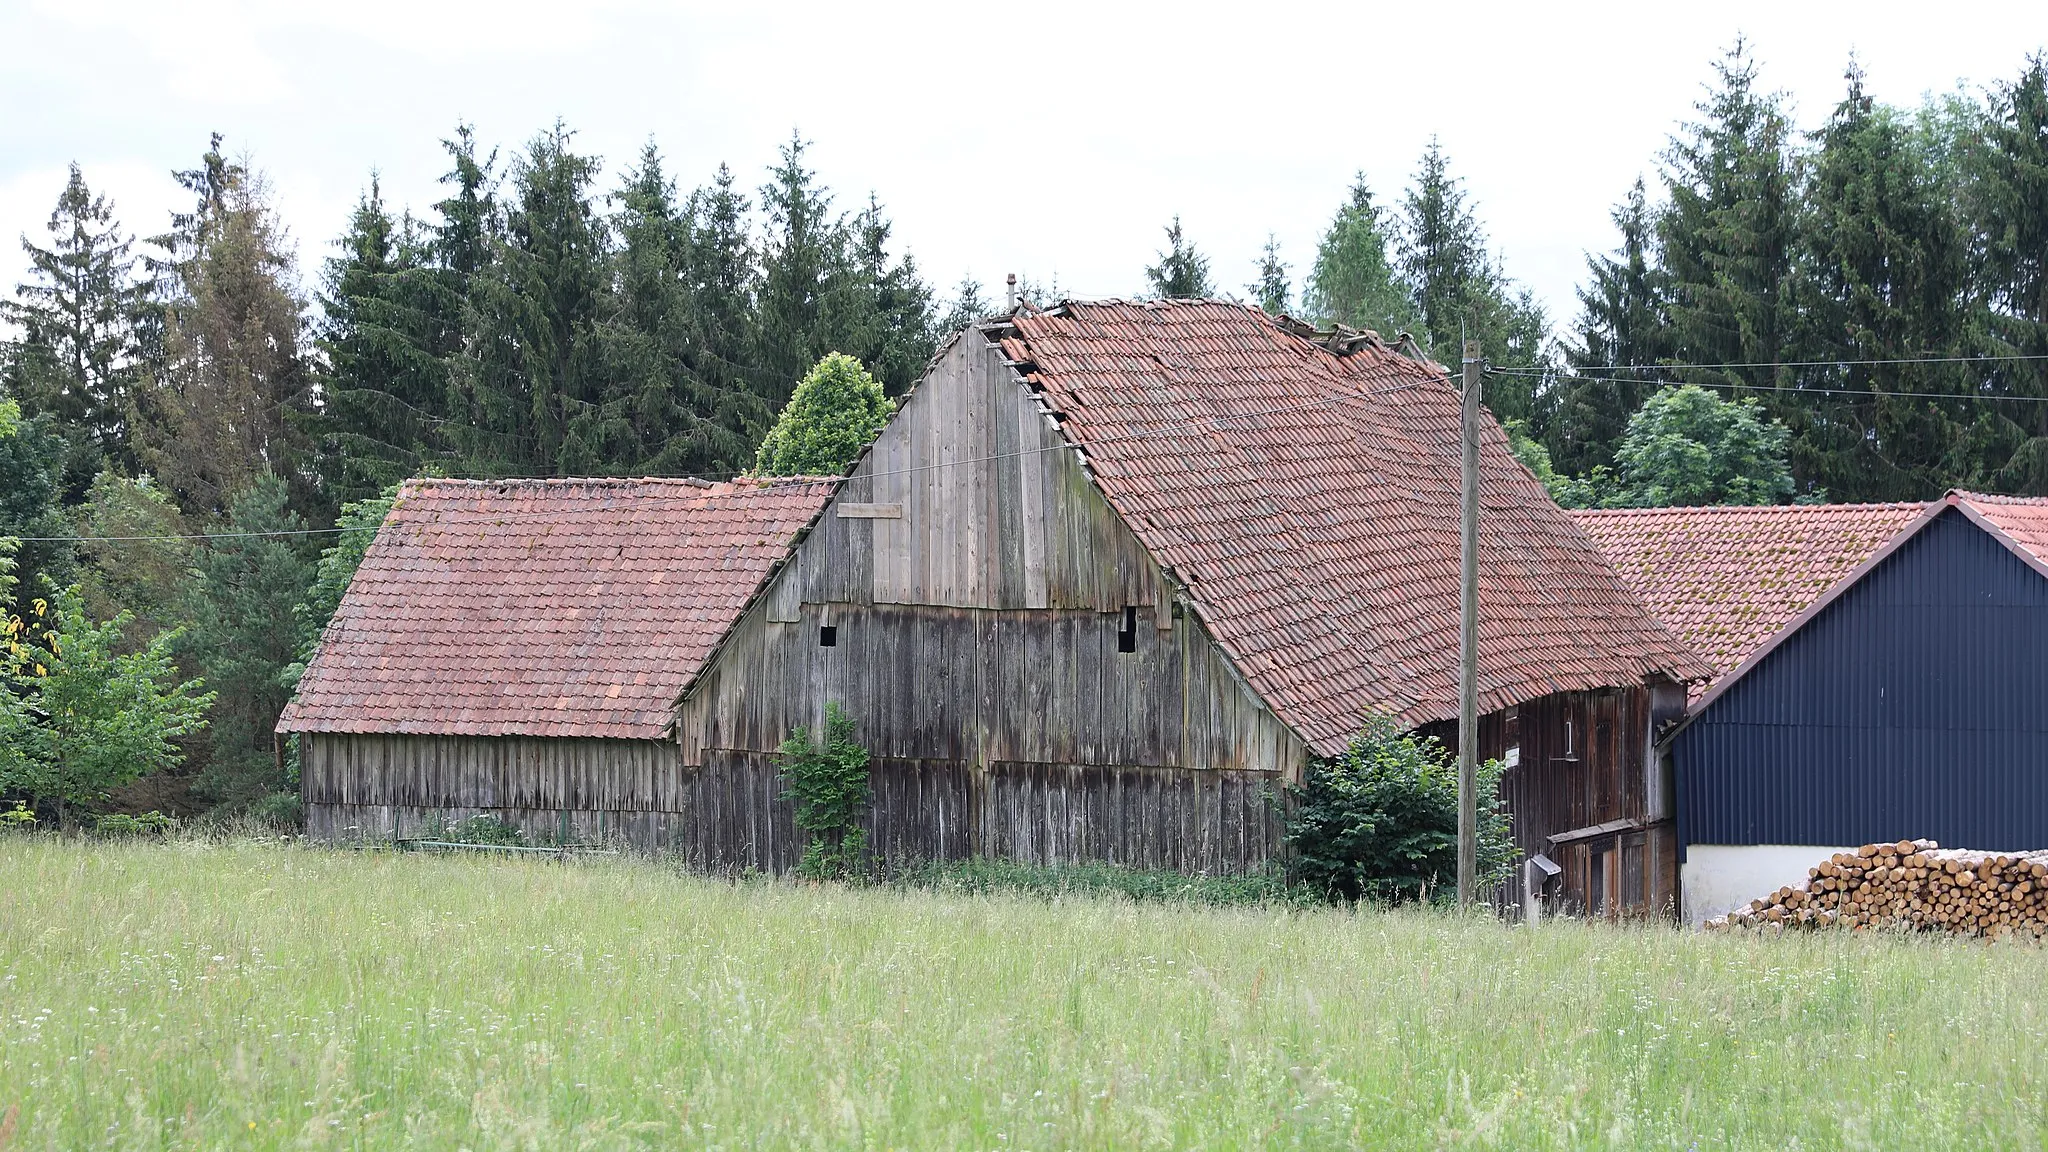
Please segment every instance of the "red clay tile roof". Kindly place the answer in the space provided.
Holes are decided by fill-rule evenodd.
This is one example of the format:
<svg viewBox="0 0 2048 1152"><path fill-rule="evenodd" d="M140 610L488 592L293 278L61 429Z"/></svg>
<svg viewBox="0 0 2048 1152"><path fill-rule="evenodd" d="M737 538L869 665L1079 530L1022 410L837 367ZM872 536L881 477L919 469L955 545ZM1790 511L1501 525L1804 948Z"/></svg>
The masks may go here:
<svg viewBox="0 0 2048 1152"><path fill-rule="evenodd" d="M1752 506L1729 506L1575 511L1571 513L1658 617L1713 667L1716 678L1735 668L1755 650L1924 513L1924 503Z"/></svg>
<svg viewBox="0 0 2048 1152"><path fill-rule="evenodd" d="M1064 420L1063 429L1089 459L1112 506L1186 589L1198 613L1261 697L1323 754L1341 748L1369 709L1416 724L1457 715L1459 393L1438 371L1365 340L1339 354L1242 305L1217 301L1103 302L1017 316L1001 347ZM1512 453L1501 430L1488 419L1482 444L1481 707L1487 711L1558 691L1635 684L1654 674L1689 680L1709 671L1658 623Z"/></svg>
<svg viewBox="0 0 2048 1152"><path fill-rule="evenodd" d="M1965 505L2002 532L2011 542L2030 554L2036 567L2048 565L2048 498L2014 497L1958 491L1950 492L1948 500Z"/></svg>
<svg viewBox="0 0 2048 1152"><path fill-rule="evenodd" d="M838 482L758 484L642 479L479 482L427 480L410 483L374 540L278 728L283 731L659 738L669 721L674 700L801 532L821 510Z"/></svg>

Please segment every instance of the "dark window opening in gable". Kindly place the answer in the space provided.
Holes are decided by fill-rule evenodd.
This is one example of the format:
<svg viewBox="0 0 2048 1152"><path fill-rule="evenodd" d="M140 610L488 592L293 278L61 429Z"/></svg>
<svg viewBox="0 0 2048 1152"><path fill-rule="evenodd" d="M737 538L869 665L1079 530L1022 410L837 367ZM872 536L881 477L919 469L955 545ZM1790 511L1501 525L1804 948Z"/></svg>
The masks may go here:
<svg viewBox="0 0 2048 1152"><path fill-rule="evenodd" d="M835 647L837 642L837 627L832 625L822 625L819 630L819 647Z"/></svg>
<svg viewBox="0 0 2048 1152"><path fill-rule="evenodd" d="M1123 607L1118 635L1118 652L1123 653L1134 653L1137 627L1137 609L1133 606Z"/></svg>

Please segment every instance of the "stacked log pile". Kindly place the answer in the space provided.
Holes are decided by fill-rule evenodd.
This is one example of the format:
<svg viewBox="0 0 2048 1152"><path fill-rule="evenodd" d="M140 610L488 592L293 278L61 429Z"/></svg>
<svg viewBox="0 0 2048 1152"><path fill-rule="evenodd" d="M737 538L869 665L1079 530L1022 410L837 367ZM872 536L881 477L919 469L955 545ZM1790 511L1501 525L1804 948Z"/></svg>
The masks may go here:
<svg viewBox="0 0 2048 1152"><path fill-rule="evenodd" d="M2008 854L1941 848L1931 839L1866 845L1854 852L1837 853L1810 870L1807 878L1706 923L1707 928L1777 931L1802 928L1895 929L1945 932L1994 938L2018 934L2038 938L2048 933L2048 851Z"/></svg>

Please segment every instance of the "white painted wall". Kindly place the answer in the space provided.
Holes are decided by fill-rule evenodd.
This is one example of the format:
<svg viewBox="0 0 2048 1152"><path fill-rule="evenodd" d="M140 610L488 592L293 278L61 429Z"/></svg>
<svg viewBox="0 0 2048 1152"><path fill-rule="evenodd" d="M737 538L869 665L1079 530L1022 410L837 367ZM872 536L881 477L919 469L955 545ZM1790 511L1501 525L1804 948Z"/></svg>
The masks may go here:
<svg viewBox="0 0 2048 1152"><path fill-rule="evenodd" d="M1680 876L1684 917L1694 926L1781 887L1806 878L1808 870L1836 852L1855 852L1856 848L1796 845L1715 845L1689 844Z"/></svg>

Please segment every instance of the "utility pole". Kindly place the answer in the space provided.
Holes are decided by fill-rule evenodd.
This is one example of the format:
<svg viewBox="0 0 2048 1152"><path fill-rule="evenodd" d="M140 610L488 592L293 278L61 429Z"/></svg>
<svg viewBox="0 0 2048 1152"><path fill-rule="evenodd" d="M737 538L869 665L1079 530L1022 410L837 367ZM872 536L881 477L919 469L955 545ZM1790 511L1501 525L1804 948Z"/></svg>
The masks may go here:
<svg viewBox="0 0 2048 1152"><path fill-rule="evenodd" d="M1469 907L1476 895L1477 779L1477 637L1478 633L1477 564L1479 501L1479 473L1478 460L1482 366L1480 342L1468 340L1463 345L1462 442L1460 584L1459 748L1457 890L1459 907Z"/></svg>

